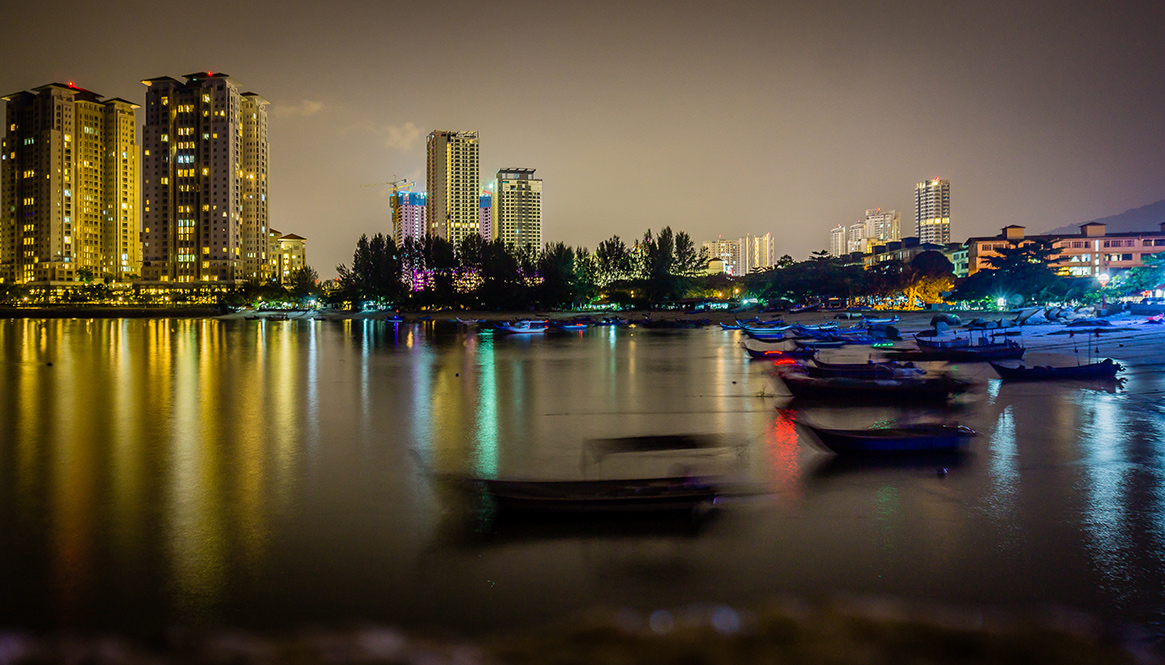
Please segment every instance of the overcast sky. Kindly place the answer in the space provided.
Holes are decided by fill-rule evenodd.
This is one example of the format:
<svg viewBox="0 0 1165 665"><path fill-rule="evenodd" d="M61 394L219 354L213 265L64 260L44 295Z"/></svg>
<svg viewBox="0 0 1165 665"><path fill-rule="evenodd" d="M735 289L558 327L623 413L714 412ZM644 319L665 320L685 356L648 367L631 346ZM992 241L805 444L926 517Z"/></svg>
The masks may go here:
<svg viewBox="0 0 1165 665"><path fill-rule="evenodd" d="M591 248L614 233L628 240L668 224L699 241L774 232L777 253L800 259L828 246L828 229L857 221L868 207L901 210L904 234L914 233L913 185L936 176L951 180L952 239L995 234L1003 225L1022 224L1036 232L1108 215L1165 198L1165 3L1155 2L667 2L238 2L89 2L30 2L0 23L0 95L58 81L144 103L146 78L211 70L226 73L270 101L271 227L308 238L308 260L326 279L338 263L348 263L359 234L391 231L387 187L361 187L406 176L424 188L424 136L433 129L478 130L483 183L502 167L532 167L543 180L543 238Z"/></svg>

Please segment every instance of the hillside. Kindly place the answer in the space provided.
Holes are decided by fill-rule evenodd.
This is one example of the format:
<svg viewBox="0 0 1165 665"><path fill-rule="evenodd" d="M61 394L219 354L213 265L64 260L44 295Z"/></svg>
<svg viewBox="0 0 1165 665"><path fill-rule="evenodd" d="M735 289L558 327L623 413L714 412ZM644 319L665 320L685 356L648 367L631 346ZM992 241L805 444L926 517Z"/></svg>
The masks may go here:
<svg viewBox="0 0 1165 665"><path fill-rule="evenodd" d="M1158 230L1161 223L1165 221L1165 199L1137 208L1131 209L1116 215L1060 227L1047 232L1051 234L1071 234L1078 233L1080 228L1083 224L1093 222L1106 224L1108 233L1130 232Z"/></svg>

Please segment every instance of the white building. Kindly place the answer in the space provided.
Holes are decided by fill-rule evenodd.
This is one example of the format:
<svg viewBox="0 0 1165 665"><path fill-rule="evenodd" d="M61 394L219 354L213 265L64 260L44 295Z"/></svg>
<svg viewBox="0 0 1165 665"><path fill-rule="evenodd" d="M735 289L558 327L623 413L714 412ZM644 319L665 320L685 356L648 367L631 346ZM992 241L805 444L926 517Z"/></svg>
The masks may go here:
<svg viewBox="0 0 1165 665"><path fill-rule="evenodd" d="M739 259L739 246L738 242L721 238L716 239L718 240L702 243L702 247L709 258L710 259L719 259L723 264L723 272L732 275L737 275L737 263Z"/></svg>
<svg viewBox="0 0 1165 665"><path fill-rule="evenodd" d="M762 236L747 235L739 240L739 257L737 262L738 274L744 275L757 270L765 270L775 265L774 247L771 233L767 233Z"/></svg>
<svg viewBox="0 0 1165 665"><path fill-rule="evenodd" d="M887 242L901 240L900 221L900 215L897 211L877 209L867 209L865 217L866 235L869 244L883 244Z"/></svg>
<svg viewBox="0 0 1165 665"><path fill-rule="evenodd" d="M921 243L929 243L945 245L950 242L950 181L937 178L930 181L916 183L916 235Z"/></svg>
<svg viewBox="0 0 1165 665"><path fill-rule="evenodd" d="M542 180L533 177L536 169L522 168L505 168L498 171L493 183L492 208L493 236L502 240L507 246L522 247L540 252L542 248L542 229L541 206Z"/></svg>
<svg viewBox="0 0 1165 665"><path fill-rule="evenodd" d="M839 224L838 226L830 230L830 237L829 252L831 256L839 257L847 253L848 249L847 236L847 228Z"/></svg>

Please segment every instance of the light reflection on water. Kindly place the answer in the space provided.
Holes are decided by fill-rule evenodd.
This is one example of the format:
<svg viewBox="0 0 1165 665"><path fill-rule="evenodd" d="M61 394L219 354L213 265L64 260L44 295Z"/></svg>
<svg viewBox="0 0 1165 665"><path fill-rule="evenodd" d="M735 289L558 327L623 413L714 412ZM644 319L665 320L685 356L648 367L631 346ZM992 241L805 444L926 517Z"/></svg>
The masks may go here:
<svg viewBox="0 0 1165 665"><path fill-rule="evenodd" d="M773 397L772 364L745 361L734 332L595 328L581 334L522 337L466 332L438 323L415 325L372 321L26 320L0 322L0 625L144 628L171 623L281 627L356 619L475 628L531 621L601 603L673 604L712 600L743 601L783 592L854 591L995 604L1051 601L1140 622L1165 603L1165 488L1160 380L1145 372L1134 395L1073 385L1023 386L988 380L949 414L981 431L966 460L937 475L935 461L885 466L831 464L793 425L802 414L831 425L854 426L928 414L902 409L789 404ZM569 523L512 523L481 512L472 550L457 539L461 505L427 478L426 469L490 476L599 477L672 471L682 459L621 456L591 460L581 453L591 438L670 433L717 434L746 447L731 471L771 493L766 500L748 501L698 529ZM960 368L983 382L989 372Z"/></svg>

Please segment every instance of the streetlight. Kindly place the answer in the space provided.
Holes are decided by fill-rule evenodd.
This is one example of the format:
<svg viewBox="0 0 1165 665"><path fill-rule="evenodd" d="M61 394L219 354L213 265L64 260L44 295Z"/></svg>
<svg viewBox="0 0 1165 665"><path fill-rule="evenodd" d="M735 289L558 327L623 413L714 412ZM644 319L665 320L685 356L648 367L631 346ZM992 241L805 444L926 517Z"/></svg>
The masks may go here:
<svg viewBox="0 0 1165 665"><path fill-rule="evenodd" d="M1107 308L1106 303L1106 294L1104 290L1111 277L1108 273L1102 273L1097 276L1097 279L1101 286L1102 306L1101 316L1102 314L1103 316Z"/></svg>

